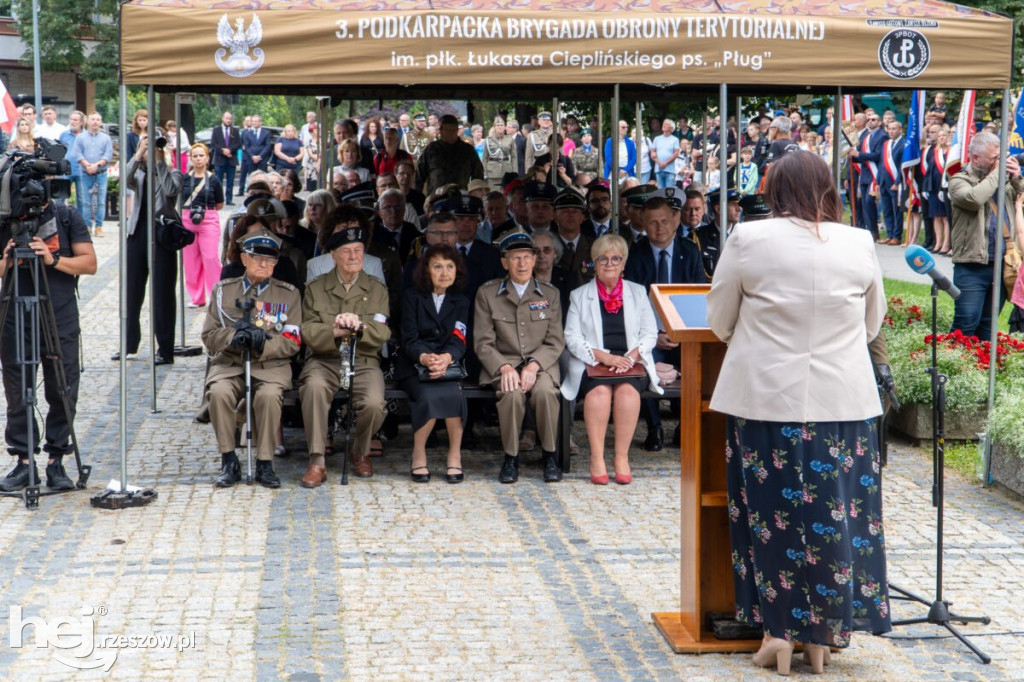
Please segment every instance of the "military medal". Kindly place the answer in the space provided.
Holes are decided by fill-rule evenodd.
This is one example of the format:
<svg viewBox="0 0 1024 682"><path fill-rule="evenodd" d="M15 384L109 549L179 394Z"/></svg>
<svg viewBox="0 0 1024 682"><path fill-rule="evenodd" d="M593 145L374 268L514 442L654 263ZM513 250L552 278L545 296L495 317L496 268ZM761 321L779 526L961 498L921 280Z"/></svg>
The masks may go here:
<svg viewBox="0 0 1024 682"><path fill-rule="evenodd" d="M256 327L262 328L263 326L263 320L261 317L256 319L254 323Z"/></svg>
<svg viewBox="0 0 1024 682"><path fill-rule="evenodd" d="M278 322L274 326L275 331L281 332L282 331L284 326L282 323Z"/></svg>

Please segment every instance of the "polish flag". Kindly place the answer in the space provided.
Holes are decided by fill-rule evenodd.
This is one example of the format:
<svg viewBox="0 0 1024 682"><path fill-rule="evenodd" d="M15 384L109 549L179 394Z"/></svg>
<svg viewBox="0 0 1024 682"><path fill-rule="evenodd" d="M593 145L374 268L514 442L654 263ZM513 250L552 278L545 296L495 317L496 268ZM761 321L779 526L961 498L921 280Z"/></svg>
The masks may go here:
<svg viewBox="0 0 1024 682"><path fill-rule="evenodd" d="M841 112L840 121L852 121L854 117L853 95L844 95L841 102Z"/></svg>
<svg viewBox="0 0 1024 682"><path fill-rule="evenodd" d="M10 134L15 127L17 119L17 109L2 80L0 80L0 111L0 128L6 134Z"/></svg>
<svg viewBox="0 0 1024 682"><path fill-rule="evenodd" d="M969 145L975 134L974 117L976 94L975 90L965 90L950 152L950 160L946 167L946 175L950 177L954 175L969 163Z"/></svg>

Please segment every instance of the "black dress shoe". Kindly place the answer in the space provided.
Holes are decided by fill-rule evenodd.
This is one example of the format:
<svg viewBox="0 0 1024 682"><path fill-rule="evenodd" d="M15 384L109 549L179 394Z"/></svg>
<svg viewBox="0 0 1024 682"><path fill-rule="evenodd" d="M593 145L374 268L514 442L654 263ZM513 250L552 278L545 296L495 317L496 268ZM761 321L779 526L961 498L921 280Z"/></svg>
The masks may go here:
<svg viewBox="0 0 1024 682"><path fill-rule="evenodd" d="M677 424L674 430L671 442L672 447L680 447L681 443L681 438L680 425Z"/></svg>
<svg viewBox="0 0 1024 682"><path fill-rule="evenodd" d="M515 483L518 479L518 458L514 456L506 454L499 474L499 482L506 484Z"/></svg>
<svg viewBox="0 0 1024 682"><path fill-rule="evenodd" d="M19 460L17 464L0 483L0 491L5 492L13 492L24 489L29 485L30 469L30 465ZM38 472L32 464L35 483L39 483Z"/></svg>
<svg viewBox="0 0 1024 682"><path fill-rule="evenodd" d="M232 487L241 480L240 465L237 455L234 452L222 454L222 469L215 481L215 486L222 488Z"/></svg>
<svg viewBox="0 0 1024 682"><path fill-rule="evenodd" d="M69 490L74 489L75 485L67 475L61 461L55 461L46 465L46 484L48 488L56 490Z"/></svg>
<svg viewBox="0 0 1024 682"><path fill-rule="evenodd" d="M558 463L556 453L549 452L545 452L543 456L543 477L545 482L557 482L562 480L563 476L561 469Z"/></svg>
<svg viewBox="0 0 1024 682"><path fill-rule="evenodd" d="M644 444L644 450L650 452L662 451L663 445L663 430L661 426L650 428Z"/></svg>
<svg viewBox="0 0 1024 682"><path fill-rule="evenodd" d="M157 366L173 364L174 360L173 355L165 357L165 355L157 354L154 359L154 365Z"/></svg>
<svg viewBox="0 0 1024 682"><path fill-rule="evenodd" d="M456 484L461 483L464 479L463 469L460 467L448 466L446 470L446 481L450 484ZM458 473L452 473L453 470Z"/></svg>
<svg viewBox="0 0 1024 682"><path fill-rule="evenodd" d="M412 469L410 473L412 481L416 483L427 483L430 481L431 475L427 466L420 466Z"/></svg>
<svg viewBox="0 0 1024 682"><path fill-rule="evenodd" d="M281 487L281 481L274 471L272 461L262 460L257 460L256 464L255 481L268 488L275 489Z"/></svg>

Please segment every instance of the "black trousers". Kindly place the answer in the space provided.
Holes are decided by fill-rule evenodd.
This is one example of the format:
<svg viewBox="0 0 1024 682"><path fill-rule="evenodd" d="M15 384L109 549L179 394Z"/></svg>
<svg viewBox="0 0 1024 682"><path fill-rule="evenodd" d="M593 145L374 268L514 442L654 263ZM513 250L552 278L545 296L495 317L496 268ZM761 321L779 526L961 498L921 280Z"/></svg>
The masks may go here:
<svg viewBox="0 0 1024 682"><path fill-rule="evenodd" d="M166 360L173 360L175 326L177 270L177 258L176 253L154 244L153 281L154 312L151 322L156 338L157 352ZM143 302L145 298L149 274L148 259L148 234L139 225L134 234L128 236L126 253L127 263L126 291L127 297L127 353L137 353L141 340L141 326L140 319Z"/></svg>
<svg viewBox="0 0 1024 682"><path fill-rule="evenodd" d="M41 446L50 455L63 455L71 451L70 442L71 425L75 416L78 396L80 375L79 354L80 330L77 306L65 307L57 321L59 348L59 360L63 365L68 387L69 414L65 413L58 385L54 363L48 359L43 360L44 395L48 408L45 420L45 442ZM35 371L26 371L25 382L22 381L22 368L18 365L15 331L16 310L12 304L3 327L3 336L0 342L0 365L2 369L4 390L7 403L5 437L9 453L16 456L28 456L30 428L34 454L40 451L40 434L34 411L27 410L24 391L25 383L34 391L37 383ZM38 341L40 357L46 357L41 332ZM28 333L24 341L26 353L30 352Z"/></svg>

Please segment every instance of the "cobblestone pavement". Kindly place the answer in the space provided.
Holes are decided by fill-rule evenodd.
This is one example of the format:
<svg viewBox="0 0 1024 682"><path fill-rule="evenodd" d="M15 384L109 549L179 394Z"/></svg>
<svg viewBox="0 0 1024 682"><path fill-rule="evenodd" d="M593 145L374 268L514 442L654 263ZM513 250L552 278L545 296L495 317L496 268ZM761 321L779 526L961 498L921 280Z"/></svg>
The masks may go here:
<svg viewBox="0 0 1024 682"><path fill-rule="evenodd" d="M593 487L581 458L561 484L544 484L534 457L528 457L518 485L498 485L499 441L495 428L483 428L483 447L464 454L466 482L455 486L444 483L440 448L429 456L436 478L426 486L409 482L409 426L375 463L376 477L339 486L340 459L329 459L329 484L312 492L297 486L303 467L301 431L285 432L294 455L276 464L285 486L276 491L242 485L226 491L211 487L218 460L211 427L192 423L202 381L203 358L186 358L158 370L159 414L150 412L147 361L129 362L130 482L156 489L160 498L143 509L95 511L86 499L118 475L118 365L107 359L117 346L117 247L112 228L98 243L101 273L81 282L86 362L77 426L86 460L95 467L88 491L43 498L37 511L27 511L18 499L0 499L0 618L20 605L23 618L75 619L103 638L174 635L174 645L150 640L106 648L118 655L111 670L74 670L58 660L95 660L55 646L34 648L33 627L24 627L24 645L16 649L0 623L0 677L6 679L573 680L773 680L774 673L753 668L747 655L674 655L651 622L650 613L679 607L679 466L675 454L633 452L633 485ZM827 675L841 680L1024 680L1024 637L1002 633L1024 631L1019 602L1024 592L1024 506L997 490L985 490L949 474L947 488L945 594L963 614L987 613L992 625L964 627L994 659L985 667L954 639L895 639L946 634L930 625L898 629L891 638L857 635L850 650L834 657ZM925 595L933 593L935 513L930 505L930 457L919 449L897 444L892 452L885 484L890 576L895 583ZM188 342L197 343L203 312L188 311ZM923 606L895 604L896 616L922 615ZM794 663L795 674L810 672L803 663ZM576 439L586 442L578 421Z"/></svg>

